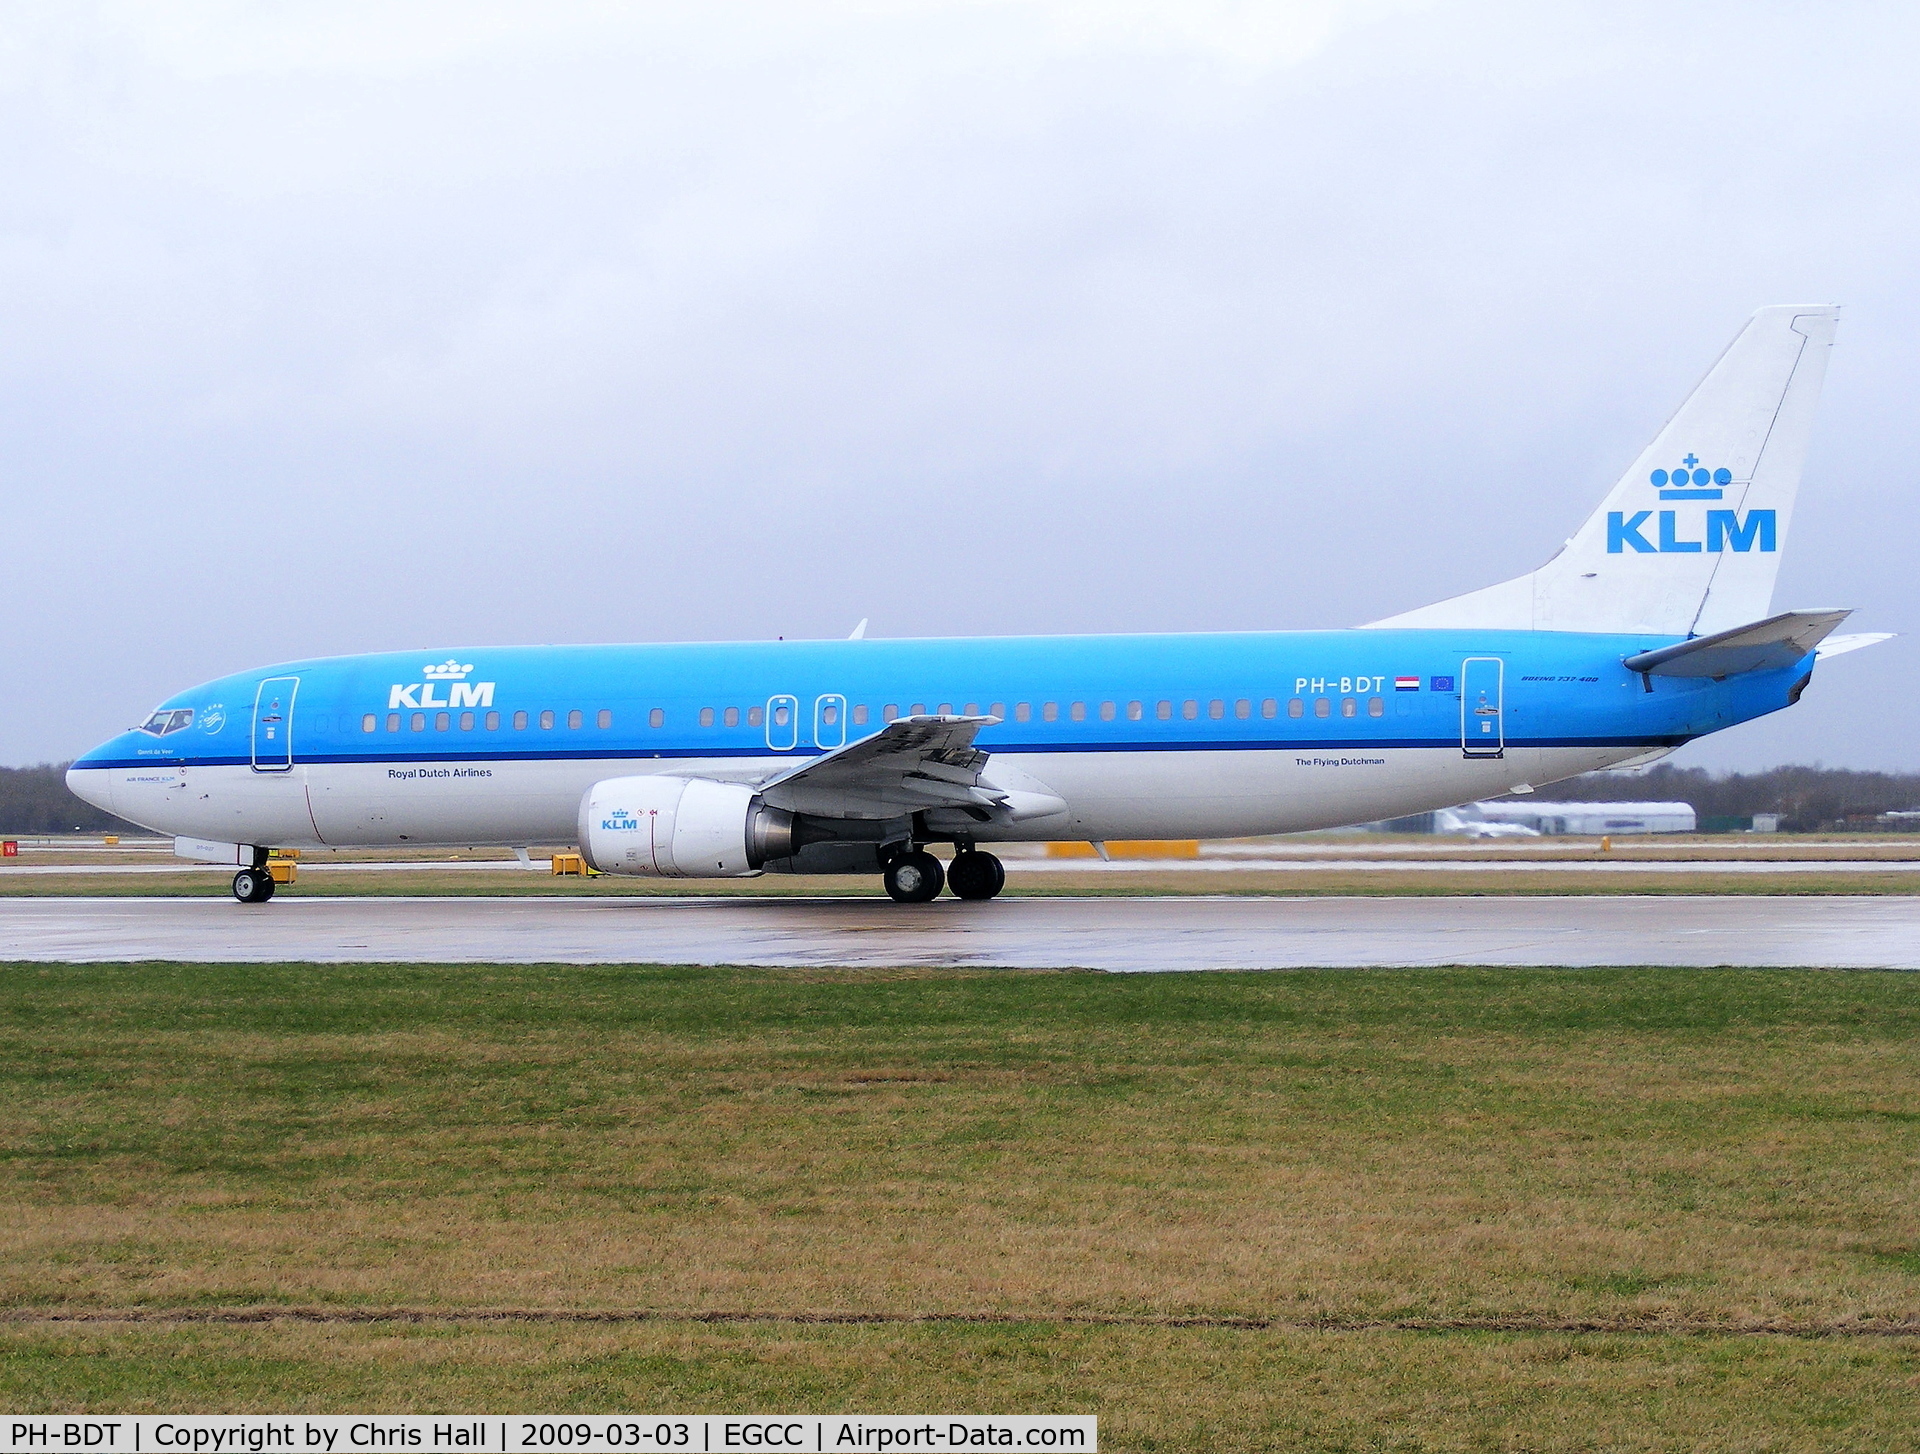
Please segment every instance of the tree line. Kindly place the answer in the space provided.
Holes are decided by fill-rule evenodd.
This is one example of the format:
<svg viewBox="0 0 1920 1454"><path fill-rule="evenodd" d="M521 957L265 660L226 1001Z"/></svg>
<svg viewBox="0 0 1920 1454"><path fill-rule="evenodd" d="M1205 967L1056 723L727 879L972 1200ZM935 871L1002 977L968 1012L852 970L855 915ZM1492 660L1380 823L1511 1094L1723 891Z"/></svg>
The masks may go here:
<svg viewBox="0 0 1920 1454"><path fill-rule="evenodd" d="M1760 814L1780 814L1780 827L1787 831L1818 831L1875 826L1873 819L1889 811L1920 809L1920 774L1885 773L1800 765L1781 766L1761 772L1714 774L1705 769L1660 764L1635 773L1597 772L1540 789L1542 798L1565 801L1683 801L1692 804L1704 828L1713 820L1748 818Z"/></svg>
<svg viewBox="0 0 1920 1454"><path fill-rule="evenodd" d="M140 833L147 832L77 798L68 789L65 782L66 763L9 768L0 767L0 832L10 836L43 835L74 832L99 833Z"/></svg>

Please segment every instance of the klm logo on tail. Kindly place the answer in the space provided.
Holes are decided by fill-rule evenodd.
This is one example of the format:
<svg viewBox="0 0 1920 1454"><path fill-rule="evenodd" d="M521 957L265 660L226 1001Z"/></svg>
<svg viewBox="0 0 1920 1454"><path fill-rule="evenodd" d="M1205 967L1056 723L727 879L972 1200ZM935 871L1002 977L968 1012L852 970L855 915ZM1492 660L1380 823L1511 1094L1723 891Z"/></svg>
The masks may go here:
<svg viewBox="0 0 1920 1454"><path fill-rule="evenodd" d="M1744 520L1736 510L1710 510L1705 513L1705 539L1680 539L1679 511L1659 510L1655 541L1640 533L1655 512L1646 509L1633 512L1609 511L1607 515L1607 553L1618 554L1628 550L1638 553L1722 553L1729 549L1737 553L1774 553L1777 548L1776 512L1770 508L1748 511Z"/></svg>
<svg viewBox="0 0 1920 1454"><path fill-rule="evenodd" d="M1652 541L1642 531L1656 514L1652 509L1631 512L1611 511L1607 513L1607 553L1674 553L1775 552L1777 548L1776 512L1768 508L1748 511L1743 519L1738 510L1718 509L1705 511L1704 538L1680 538L1683 528L1693 535L1700 527L1691 520L1683 527L1678 510L1659 509ZM1722 499L1725 487L1735 482L1731 471L1724 467L1709 470L1690 452L1674 470L1655 469L1649 479L1663 501L1710 501Z"/></svg>

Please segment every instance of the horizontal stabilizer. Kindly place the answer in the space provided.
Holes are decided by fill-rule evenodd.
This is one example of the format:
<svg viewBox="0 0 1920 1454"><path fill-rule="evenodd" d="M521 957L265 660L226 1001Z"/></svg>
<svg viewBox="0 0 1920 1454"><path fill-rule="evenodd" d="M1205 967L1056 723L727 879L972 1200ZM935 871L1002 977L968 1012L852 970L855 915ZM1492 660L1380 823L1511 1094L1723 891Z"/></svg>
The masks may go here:
<svg viewBox="0 0 1920 1454"><path fill-rule="evenodd" d="M1827 637L1816 649L1817 660L1824 660L1895 638L1898 633L1858 633Z"/></svg>
<svg viewBox="0 0 1920 1454"><path fill-rule="evenodd" d="M1668 676L1719 679L1748 672L1780 669L1793 665L1815 649L1852 612L1846 609L1791 611L1767 619L1625 658L1625 665L1632 671Z"/></svg>

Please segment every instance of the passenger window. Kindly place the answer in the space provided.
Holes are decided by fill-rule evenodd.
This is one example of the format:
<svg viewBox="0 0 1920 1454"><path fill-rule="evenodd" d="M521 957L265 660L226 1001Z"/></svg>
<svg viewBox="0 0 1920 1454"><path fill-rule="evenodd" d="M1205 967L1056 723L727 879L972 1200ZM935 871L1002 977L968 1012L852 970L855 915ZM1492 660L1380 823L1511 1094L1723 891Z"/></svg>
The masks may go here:
<svg viewBox="0 0 1920 1454"><path fill-rule="evenodd" d="M1143 703L1137 700L1128 702L1126 716L1128 721L1137 722L1143 720L1144 710Z"/></svg>
<svg viewBox="0 0 1920 1454"><path fill-rule="evenodd" d="M522 710L514 713L512 723L514 730L524 730L528 725L528 715L526 711Z"/></svg>
<svg viewBox="0 0 1920 1454"><path fill-rule="evenodd" d="M883 708L883 721L890 722L896 720L900 715L898 704L886 704Z"/></svg>
<svg viewBox="0 0 1920 1454"><path fill-rule="evenodd" d="M763 725L764 715L764 708L756 706L748 709L747 719L750 726L759 727Z"/></svg>
<svg viewBox="0 0 1920 1454"><path fill-rule="evenodd" d="M569 729L578 729L582 727L584 719L582 710L574 709L567 714L567 725Z"/></svg>
<svg viewBox="0 0 1920 1454"><path fill-rule="evenodd" d="M773 709L773 724L782 727L786 726L791 719L791 708L784 703ZM711 720L709 715L708 726Z"/></svg>
<svg viewBox="0 0 1920 1454"><path fill-rule="evenodd" d="M987 714L1004 722L1006 715L1004 702L994 702L989 706Z"/></svg>
<svg viewBox="0 0 1920 1454"><path fill-rule="evenodd" d="M1220 720L1224 717L1225 709L1225 702L1216 699L1209 702L1209 717L1213 720Z"/></svg>
<svg viewBox="0 0 1920 1454"><path fill-rule="evenodd" d="M715 713L712 707L702 707L699 712L699 725L703 727L712 727L715 723Z"/></svg>
<svg viewBox="0 0 1920 1454"><path fill-rule="evenodd" d="M425 730L426 720L425 714L417 712L412 714L410 724L411 730L417 732Z"/></svg>
<svg viewBox="0 0 1920 1454"><path fill-rule="evenodd" d="M471 711L461 713L459 726L462 731L471 731L474 726L475 717Z"/></svg>
<svg viewBox="0 0 1920 1454"><path fill-rule="evenodd" d="M366 733L371 733L375 732L377 725L377 717L373 714L366 714L362 720L362 730Z"/></svg>
<svg viewBox="0 0 1920 1454"><path fill-rule="evenodd" d="M1317 718L1324 719L1331 716L1331 702L1329 698L1323 697L1317 697L1314 703L1314 713Z"/></svg>
<svg viewBox="0 0 1920 1454"><path fill-rule="evenodd" d="M663 727L665 718L664 710L656 707L649 711L648 719L649 727L656 729ZM520 718L522 714L516 714L516 726L522 725Z"/></svg>
<svg viewBox="0 0 1920 1454"><path fill-rule="evenodd" d="M1357 699L1350 697L1341 699L1341 715L1345 718L1353 718L1357 716L1358 704Z"/></svg>
<svg viewBox="0 0 1920 1454"><path fill-rule="evenodd" d="M926 715L926 709L925 704L919 703L912 703L909 709L909 714L916 717Z"/></svg>
<svg viewBox="0 0 1920 1454"><path fill-rule="evenodd" d="M952 704L943 702L939 704L936 710L937 715L944 716L952 715L953 711Z"/></svg>
<svg viewBox="0 0 1920 1454"><path fill-rule="evenodd" d="M496 711L489 711L484 720L485 730L494 731L499 728L500 714Z"/></svg>
<svg viewBox="0 0 1920 1454"><path fill-rule="evenodd" d="M401 718L399 712L388 713L386 724L387 731L396 732L400 730Z"/></svg>
<svg viewBox="0 0 1920 1454"><path fill-rule="evenodd" d="M729 707L724 710L723 717L723 725L730 727L739 726L740 714L738 707ZM601 725L609 725L607 722Z"/></svg>
<svg viewBox="0 0 1920 1454"><path fill-rule="evenodd" d="M1070 719L1075 722L1082 722L1086 720L1086 706L1084 702L1076 701L1070 704Z"/></svg>
<svg viewBox="0 0 1920 1454"><path fill-rule="evenodd" d="M968 702L963 709L965 715L970 717L980 715L978 703Z"/></svg>
<svg viewBox="0 0 1920 1454"><path fill-rule="evenodd" d="M1054 722L1058 720L1059 713L1058 704L1054 702L1045 702L1042 707L1042 719L1047 722Z"/></svg>
<svg viewBox="0 0 1920 1454"><path fill-rule="evenodd" d="M857 704L852 709L852 719L855 725L866 725L869 720L869 708L864 704Z"/></svg>
<svg viewBox="0 0 1920 1454"><path fill-rule="evenodd" d="M1117 712L1116 704L1111 701L1105 701L1100 704L1100 720L1110 722L1115 720Z"/></svg>
<svg viewBox="0 0 1920 1454"><path fill-rule="evenodd" d="M435 717L435 731L445 731L449 729L451 722L450 714L446 712L438 712Z"/></svg>
<svg viewBox="0 0 1920 1454"><path fill-rule="evenodd" d="M1196 720L1199 714L1199 703L1195 700L1189 699L1182 704L1182 717L1186 720Z"/></svg>
<svg viewBox="0 0 1920 1454"><path fill-rule="evenodd" d="M613 715L610 709L599 709L596 719L597 725L600 729L610 729L613 724ZM734 710L729 708L730 712Z"/></svg>
<svg viewBox="0 0 1920 1454"><path fill-rule="evenodd" d="M1272 719L1277 717L1278 700L1269 698L1263 700L1261 710L1263 718Z"/></svg>
<svg viewBox="0 0 1920 1454"><path fill-rule="evenodd" d="M555 714L551 709L541 711L539 718L539 725L542 730L551 730L555 724Z"/></svg>
<svg viewBox="0 0 1920 1454"><path fill-rule="evenodd" d="M1235 715L1237 719L1244 720L1249 719L1251 715L1251 701L1247 699L1240 699L1235 702Z"/></svg>
<svg viewBox="0 0 1920 1454"><path fill-rule="evenodd" d="M1015 707L1015 720L1022 723L1030 722L1032 715L1031 704L1026 702L1018 702Z"/></svg>
<svg viewBox="0 0 1920 1454"><path fill-rule="evenodd" d="M1303 699L1296 697L1289 700L1287 711L1290 719L1301 719L1304 715L1304 703Z"/></svg>
<svg viewBox="0 0 1920 1454"><path fill-rule="evenodd" d="M834 726L839 720L839 709L837 705L827 704L821 708L821 718L823 725Z"/></svg>
<svg viewBox="0 0 1920 1454"><path fill-rule="evenodd" d="M309 725L309 730L317 735L324 734L330 730L330 715L322 713L315 716ZM187 715L187 720L176 725L171 725L166 729L170 732L179 730L190 723L191 718L188 714L177 713L173 714L175 720Z"/></svg>
<svg viewBox="0 0 1920 1454"><path fill-rule="evenodd" d="M1156 712L1157 719L1161 721L1169 721L1172 717L1172 702L1167 700L1162 700L1157 703Z"/></svg>
<svg viewBox="0 0 1920 1454"><path fill-rule="evenodd" d="M1369 716L1375 718L1383 717L1385 712L1385 705L1383 697L1375 696L1368 699L1367 709Z"/></svg>

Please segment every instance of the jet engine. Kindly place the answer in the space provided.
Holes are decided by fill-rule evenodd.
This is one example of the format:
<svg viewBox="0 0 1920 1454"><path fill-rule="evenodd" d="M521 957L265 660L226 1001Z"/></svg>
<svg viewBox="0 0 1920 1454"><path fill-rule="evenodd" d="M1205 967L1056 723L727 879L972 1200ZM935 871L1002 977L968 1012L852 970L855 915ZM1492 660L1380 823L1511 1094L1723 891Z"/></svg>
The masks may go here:
<svg viewBox="0 0 1920 1454"><path fill-rule="evenodd" d="M585 793L579 811L579 843L588 864L602 873L682 878L752 876L769 860L790 858L796 849L793 814L764 804L750 786L701 778L645 775L602 780Z"/></svg>

